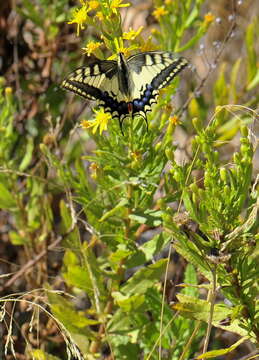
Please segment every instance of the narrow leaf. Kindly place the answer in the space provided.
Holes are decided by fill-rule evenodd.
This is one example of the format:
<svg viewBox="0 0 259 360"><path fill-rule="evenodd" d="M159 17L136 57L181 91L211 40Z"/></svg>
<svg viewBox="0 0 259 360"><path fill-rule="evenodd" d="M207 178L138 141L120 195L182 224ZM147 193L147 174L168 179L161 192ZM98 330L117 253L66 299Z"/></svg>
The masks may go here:
<svg viewBox="0 0 259 360"><path fill-rule="evenodd" d="M238 341L228 348L216 350L213 350L205 353L201 355L196 358L197 360L200 359L206 359L213 358L227 354L231 352L235 349L241 344L245 341L249 339L249 338L250 337L246 336L238 340Z"/></svg>

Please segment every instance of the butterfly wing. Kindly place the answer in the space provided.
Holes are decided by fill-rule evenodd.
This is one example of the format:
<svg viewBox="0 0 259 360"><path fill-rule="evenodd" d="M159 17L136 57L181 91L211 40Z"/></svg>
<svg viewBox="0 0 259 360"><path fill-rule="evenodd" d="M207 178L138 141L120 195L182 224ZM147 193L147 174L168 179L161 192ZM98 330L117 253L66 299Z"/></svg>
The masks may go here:
<svg viewBox="0 0 259 360"><path fill-rule="evenodd" d="M119 90L118 75L118 67L116 61L102 60L95 58L90 58L88 61L87 66L81 67L72 72L62 83L62 87L90 100L97 100L99 105L104 107L105 111L111 112L112 117L121 119L122 116L127 116L128 112L127 104L124 100L124 97Z"/></svg>
<svg viewBox="0 0 259 360"><path fill-rule="evenodd" d="M178 58L171 52L153 51L151 52L140 53L130 57L127 62L134 87L132 95L133 99L133 114L139 114L146 119L146 113L151 110L152 104L156 103L159 90L160 89L168 85L179 72L188 64L187 60L182 57Z"/></svg>
<svg viewBox="0 0 259 360"><path fill-rule="evenodd" d="M131 99L125 101L125 95L120 90L118 72L119 71L117 62L92 58L88 59L86 66L77 69L68 76L62 83L62 87L90 100L97 100L99 104L104 107L105 111L110 112L113 118L118 118L121 126L124 118L128 116L131 111L133 115L140 114L146 121L146 113L151 110L152 104L156 103L159 90L169 84L173 79L188 63L184 58L176 58L171 52L165 52L155 51L136 54L126 60L128 72L129 81L132 85L131 94Z"/></svg>

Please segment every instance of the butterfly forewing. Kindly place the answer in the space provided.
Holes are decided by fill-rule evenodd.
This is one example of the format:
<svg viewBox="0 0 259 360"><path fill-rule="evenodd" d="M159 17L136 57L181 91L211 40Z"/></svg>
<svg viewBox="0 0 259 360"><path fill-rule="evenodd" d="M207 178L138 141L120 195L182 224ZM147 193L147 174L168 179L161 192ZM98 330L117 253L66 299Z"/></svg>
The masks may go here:
<svg viewBox="0 0 259 360"><path fill-rule="evenodd" d="M97 60L97 61L86 66L77 69L70 74L62 83L62 87L66 89L74 92L88 99L101 100L100 97L106 92L112 94L118 92L117 69L117 63L114 61L103 61Z"/></svg>

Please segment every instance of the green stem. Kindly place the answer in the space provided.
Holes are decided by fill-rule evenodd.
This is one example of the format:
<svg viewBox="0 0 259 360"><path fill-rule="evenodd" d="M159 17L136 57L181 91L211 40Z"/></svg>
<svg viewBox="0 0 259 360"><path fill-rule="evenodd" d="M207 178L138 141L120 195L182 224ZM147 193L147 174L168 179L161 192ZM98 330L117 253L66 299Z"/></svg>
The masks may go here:
<svg viewBox="0 0 259 360"><path fill-rule="evenodd" d="M212 326L213 316L215 303L216 295L216 283L217 279L216 272L216 265L217 267L216 263L215 266L211 269L213 278L212 279L212 291L211 289L208 295L208 299L210 302L210 312L209 317L207 330L204 344L203 349L203 354L207 352L209 342Z"/></svg>

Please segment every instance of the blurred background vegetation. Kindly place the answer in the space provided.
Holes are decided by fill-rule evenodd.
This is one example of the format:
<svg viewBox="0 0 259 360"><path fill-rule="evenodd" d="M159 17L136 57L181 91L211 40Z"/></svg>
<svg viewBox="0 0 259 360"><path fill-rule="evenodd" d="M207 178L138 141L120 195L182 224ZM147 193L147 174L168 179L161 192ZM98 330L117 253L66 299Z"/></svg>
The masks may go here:
<svg viewBox="0 0 259 360"><path fill-rule="evenodd" d="M258 244L257 198L259 159L257 146L259 90L258 44L259 22L259 4L252 0L237 1L221 0L216 2L201 0L131 1L129 6L120 1L8 0L0 3L0 268L0 359L62 359L194 359L200 354L209 338L209 349L223 351L210 356L219 359L256 359L256 344L259 338L258 313ZM112 120L103 134L82 128L80 122L92 120L94 104L64 92L59 85L67 74L84 63L85 58L90 52L103 59L114 55L122 45L130 53L158 49L178 52L190 61L190 67L167 90L163 90L157 106L149 117L149 132L140 118L134 125L134 137L129 140L129 126L126 120L124 137L120 132L118 123ZM92 7L80 24L74 20L82 6ZM211 310L218 316L210 319ZM88 46L101 42L101 47ZM206 293L210 287L212 299Z"/></svg>

